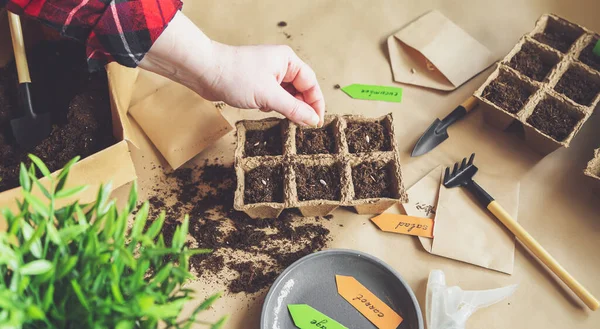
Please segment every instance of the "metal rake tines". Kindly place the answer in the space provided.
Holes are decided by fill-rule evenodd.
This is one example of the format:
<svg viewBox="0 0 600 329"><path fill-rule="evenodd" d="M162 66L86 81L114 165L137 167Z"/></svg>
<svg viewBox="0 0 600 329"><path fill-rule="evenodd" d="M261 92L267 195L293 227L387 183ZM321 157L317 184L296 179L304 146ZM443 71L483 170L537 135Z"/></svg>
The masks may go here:
<svg viewBox="0 0 600 329"><path fill-rule="evenodd" d="M467 161L467 158L463 158L462 163L461 161L459 166L459 162L455 163L452 172L450 172L450 167L446 167L444 177L444 185L447 185L450 181L450 180L454 178L459 174L464 172L471 167L473 167L476 172L477 168L473 165L475 154L473 152Z"/></svg>

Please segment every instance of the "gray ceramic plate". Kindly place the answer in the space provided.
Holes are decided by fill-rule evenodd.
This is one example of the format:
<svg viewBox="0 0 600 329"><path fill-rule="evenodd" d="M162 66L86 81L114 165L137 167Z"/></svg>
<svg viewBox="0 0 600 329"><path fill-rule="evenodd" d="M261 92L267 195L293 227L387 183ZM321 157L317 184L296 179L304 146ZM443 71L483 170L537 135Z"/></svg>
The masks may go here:
<svg viewBox="0 0 600 329"><path fill-rule="evenodd" d="M395 311L403 317L403 321L397 329L423 329L423 320L419 305L411 289L403 280L397 272L377 258L361 252L349 250L326 250L309 255L297 261L284 271L277 279L271 288L264 302L261 319L261 329L296 329L287 309L287 304L307 304L332 318L351 329L377 329L373 325L342 297L338 294L335 279L336 274L354 277Z"/></svg>

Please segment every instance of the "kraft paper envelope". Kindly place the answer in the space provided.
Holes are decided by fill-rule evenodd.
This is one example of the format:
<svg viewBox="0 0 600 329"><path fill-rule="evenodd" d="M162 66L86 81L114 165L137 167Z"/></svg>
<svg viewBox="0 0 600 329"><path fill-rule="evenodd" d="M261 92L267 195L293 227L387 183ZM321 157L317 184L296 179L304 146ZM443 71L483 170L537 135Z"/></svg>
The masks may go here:
<svg viewBox="0 0 600 329"><path fill-rule="evenodd" d="M188 161L210 145L233 129L231 125L222 115L219 109L211 102L202 98L194 92L182 85L172 82L168 82L152 92L147 96L139 101L129 109L129 112L167 161L172 168L176 169Z"/></svg>
<svg viewBox="0 0 600 329"><path fill-rule="evenodd" d="M422 16L388 38L387 42L394 81L435 89L448 91L455 89L494 63L496 59L488 49L439 12L434 10Z"/></svg>
<svg viewBox="0 0 600 329"><path fill-rule="evenodd" d="M434 239L419 237L423 248L429 253L453 259L509 274L513 273L515 242L515 238L508 230L471 196L465 188L455 188L447 189L441 183L443 167L439 166L409 189L410 203L403 205L407 215L434 218ZM516 219L518 211L519 187L519 182L513 179L488 175L479 171L475 177L477 182L482 186Z"/></svg>

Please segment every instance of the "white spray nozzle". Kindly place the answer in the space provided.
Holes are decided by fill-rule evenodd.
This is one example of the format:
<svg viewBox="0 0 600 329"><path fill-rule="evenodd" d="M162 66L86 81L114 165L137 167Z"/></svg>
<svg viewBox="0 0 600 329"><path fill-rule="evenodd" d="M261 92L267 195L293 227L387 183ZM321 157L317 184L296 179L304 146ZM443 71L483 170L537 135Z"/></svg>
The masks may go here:
<svg viewBox="0 0 600 329"><path fill-rule="evenodd" d="M464 291L457 286L447 287L444 273L439 270L433 270L430 274L427 287L426 306L426 318L429 329L464 329L467 320L477 309L490 306L504 299L512 294L516 289L517 285L513 285L496 289L476 291Z"/></svg>

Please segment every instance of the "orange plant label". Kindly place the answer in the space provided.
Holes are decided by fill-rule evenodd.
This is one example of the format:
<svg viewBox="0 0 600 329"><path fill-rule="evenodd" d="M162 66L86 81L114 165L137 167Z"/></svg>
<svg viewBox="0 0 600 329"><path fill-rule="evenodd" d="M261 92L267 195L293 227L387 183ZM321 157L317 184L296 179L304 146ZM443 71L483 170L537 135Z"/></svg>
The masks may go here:
<svg viewBox="0 0 600 329"><path fill-rule="evenodd" d="M385 214L385 213L370 219L382 230L388 232L433 238L433 219L416 217L396 214Z"/></svg>
<svg viewBox="0 0 600 329"><path fill-rule="evenodd" d="M349 276L336 275L336 281L338 293L364 316L379 329L396 329L404 319L388 306L353 277Z"/></svg>

